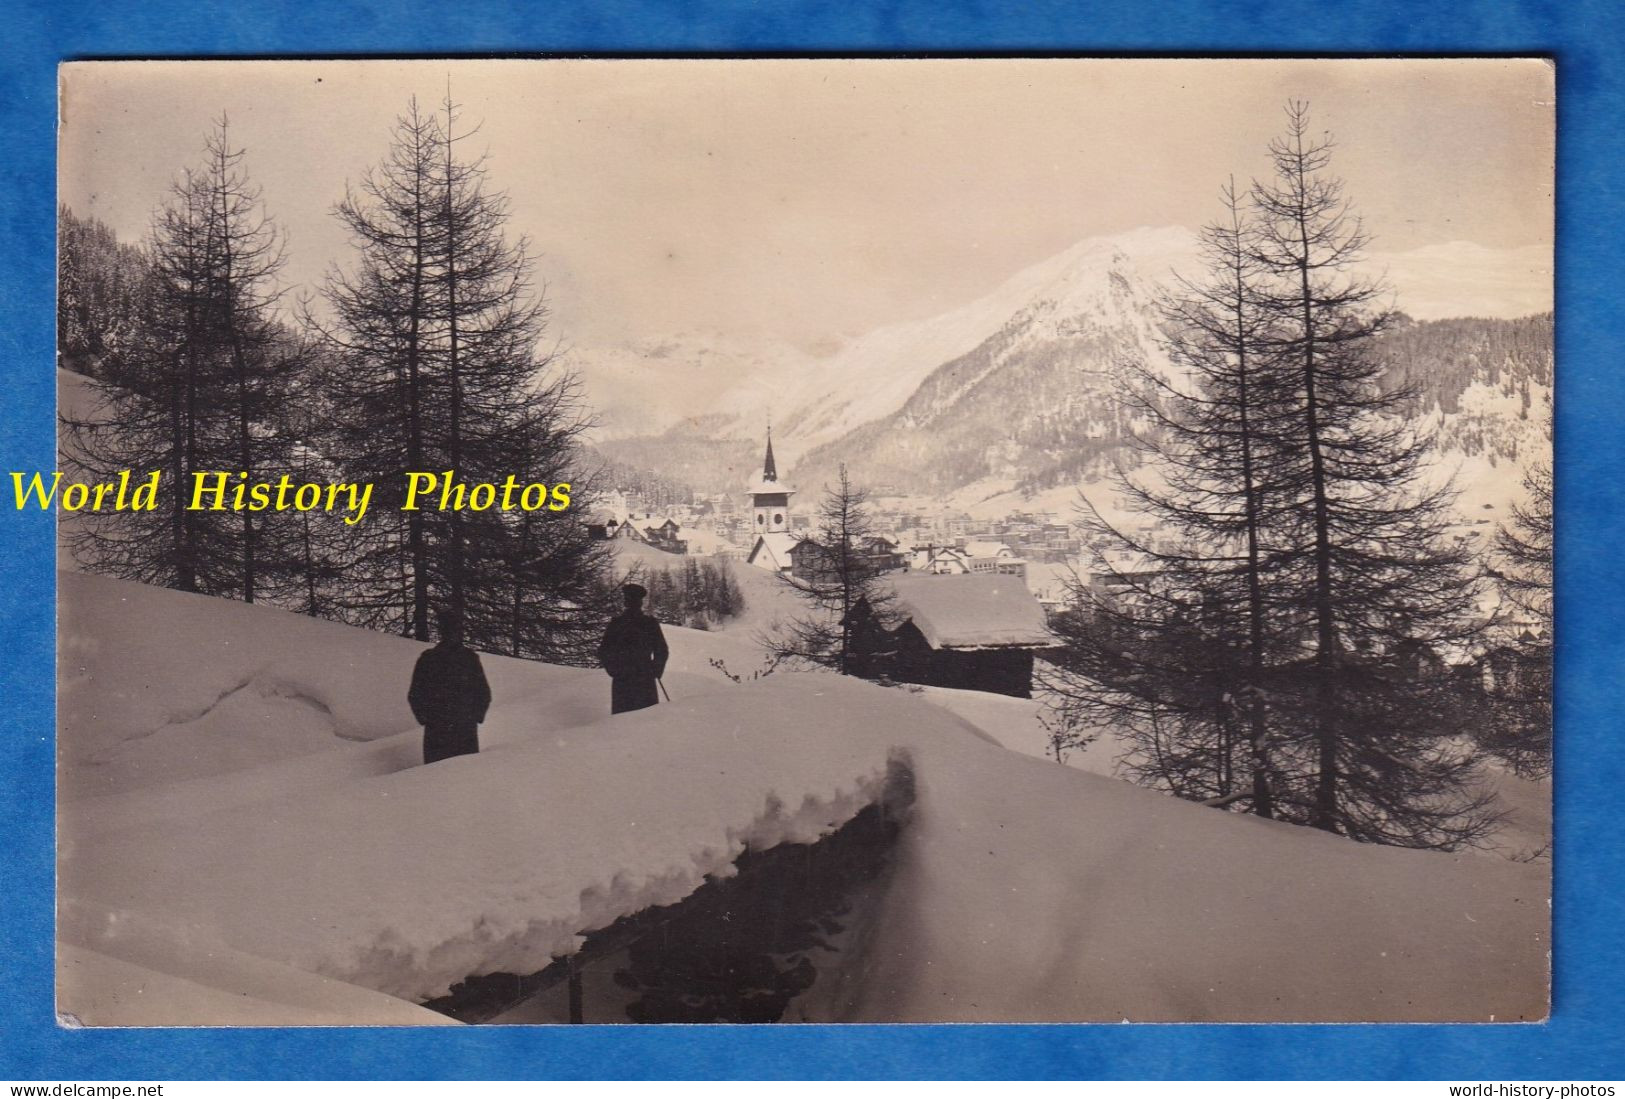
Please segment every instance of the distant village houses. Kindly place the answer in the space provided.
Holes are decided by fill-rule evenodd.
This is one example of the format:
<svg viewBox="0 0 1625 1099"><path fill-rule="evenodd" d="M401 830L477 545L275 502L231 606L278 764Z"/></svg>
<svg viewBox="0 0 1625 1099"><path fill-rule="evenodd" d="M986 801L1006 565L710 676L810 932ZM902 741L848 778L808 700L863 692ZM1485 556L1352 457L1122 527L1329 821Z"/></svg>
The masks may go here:
<svg viewBox="0 0 1625 1099"><path fill-rule="evenodd" d="M846 558L858 572L868 575L876 575L908 568L908 558L902 551L898 540L888 535L876 535L863 539L861 544L850 548ZM812 538L802 537L790 548L791 569L789 575L795 579L815 582L828 579L837 569L841 556Z"/></svg>
<svg viewBox="0 0 1625 1099"><path fill-rule="evenodd" d="M588 519L586 526L591 536L603 540L626 539L646 544L669 553L684 554L688 552L688 544L681 536L681 524L669 517L652 515L618 514L603 510Z"/></svg>
<svg viewBox="0 0 1625 1099"><path fill-rule="evenodd" d="M1020 557L1005 543L982 540L967 540L961 545L915 547L909 564L916 570L937 575L993 574L1024 577L1026 573L1026 560Z"/></svg>

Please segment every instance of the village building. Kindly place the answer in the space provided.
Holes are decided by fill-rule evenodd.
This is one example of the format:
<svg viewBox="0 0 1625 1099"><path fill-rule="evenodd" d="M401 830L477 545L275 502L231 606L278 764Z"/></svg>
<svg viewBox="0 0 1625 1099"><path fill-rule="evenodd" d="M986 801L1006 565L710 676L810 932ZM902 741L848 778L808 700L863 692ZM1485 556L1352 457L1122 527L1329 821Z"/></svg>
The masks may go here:
<svg viewBox="0 0 1625 1099"><path fill-rule="evenodd" d="M789 549L790 567L789 576L800 580L817 581L830 573L831 568L828 556L823 547L811 539L802 538Z"/></svg>
<svg viewBox="0 0 1625 1099"><path fill-rule="evenodd" d="M1004 543L981 540L970 540L961 545L915 547L910 557L910 567L918 571L939 575L990 574L1026 577L1026 561Z"/></svg>
<svg viewBox="0 0 1625 1099"><path fill-rule="evenodd" d="M860 544L852 547L848 557L855 571L863 575L875 575L907 568L907 560L895 538L887 535L873 535L863 539ZM790 548L791 570L790 575L796 579L815 582L829 579L837 570L839 558L823 545L810 538L802 538Z"/></svg>
<svg viewBox="0 0 1625 1099"><path fill-rule="evenodd" d="M657 523L651 522L642 528L644 539L649 545L670 553L683 554L687 553L687 543L680 536L682 526L673 519L668 517ZM651 521L657 517L650 516Z"/></svg>
<svg viewBox="0 0 1625 1099"><path fill-rule="evenodd" d="M1020 577L996 574L954 576L907 572L888 577L890 600L884 614L897 624L889 625L862 598L849 614L853 672L869 678L988 692L1023 698L1031 698L1035 655L1057 643L1047 626L1045 611Z"/></svg>
<svg viewBox="0 0 1625 1099"><path fill-rule="evenodd" d="M1514 642L1494 645L1471 664L1472 674L1483 696L1493 699L1515 698L1550 690L1553 648L1549 639L1541 636L1534 629L1523 629Z"/></svg>
<svg viewBox="0 0 1625 1099"><path fill-rule="evenodd" d="M718 558L737 559L744 556L738 546L715 530L699 526L685 528L682 539L686 544L688 554Z"/></svg>
<svg viewBox="0 0 1625 1099"><path fill-rule="evenodd" d="M641 542L646 540L638 526L635 516L610 510L604 510L590 516L586 523L590 536L607 541L620 538Z"/></svg>
<svg viewBox="0 0 1625 1099"><path fill-rule="evenodd" d="M669 517L652 515L618 514L604 509L590 516L585 524L591 536L601 540L623 539L644 543L669 553L682 554L687 553L687 544L681 535L681 524Z"/></svg>
<svg viewBox="0 0 1625 1099"><path fill-rule="evenodd" d="M1052 619L1073 604L1075 600L1074 589L1081 581L1073 565L1065 561L1030 564L1025 577L1026 584L1045 611L1048 618Z"/></svg>

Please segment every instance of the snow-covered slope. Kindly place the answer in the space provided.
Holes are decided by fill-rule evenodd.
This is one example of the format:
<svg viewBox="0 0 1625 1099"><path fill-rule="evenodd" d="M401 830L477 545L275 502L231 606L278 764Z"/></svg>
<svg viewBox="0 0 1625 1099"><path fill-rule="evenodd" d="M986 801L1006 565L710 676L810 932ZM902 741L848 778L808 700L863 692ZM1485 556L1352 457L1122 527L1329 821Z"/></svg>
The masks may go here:
<svg viewBox="0 0 1625 1099"><path fill-rule="evenodd" d="M1158 289L1194 267L1195 242L1183 230L1146 230L1073 251L1055 278L1021 288L1033 295L975 347L930 371L895 411L872 418L803 453L791 475L803 484L828 483L839 463L861 472L862 483L939 497L973 495L973 502L1013 490L1034 497L1055 486L1099 480L1123 455L1135 426L1120 403L1128 368L1169 369L1156 328ZM1550 319L1498 320L1509 308L1549 303L1550 270L1523 270L1528 261L1474 246L1446 246L1419 257L1408 253L1393 268L1396 304L1405 309L1414 295L1424 315L1484 313L1472 319L1409 326L1377 346L1394 360L1397 374L1445 404L1441 449L1473 456L1486 451L1458 442L1506 435L1539 418L1538 379L1542 338L1545 344L1544 378L1550 382ZM1486 385L1523 402L1524 422L1518 419L1518 406L1462 392L1464 366L1480 363ZM873 386L859 384L830 395L858 420L878 410ZM1528 290L1521 296L1490 291L1484 283ZM1385 263L1374 259L1365 269L1379 276Z"/></svg>
<svg viewBox="0 0 1625 1099"><path fill-rule="evenodd" d="M1012 277L989 294L949 312L925 321L883 327L851 343L785 396L784 452L793 457L899 411L939 367L965 356L1002 331L1018 326L1025 341L1041 340L1080 316L1090 318L1102 328L1150 324L1150 318L1137 296L1191 262L1196 246L1191 232L1180 228L1141 229L1109 238L1090 238ZM967 375L956 380L960 387L973 386L978 378Z"/></svg>
<svg viewBox="0 0 1625 1099"><path fill-rule="evenodd" d="M568 358L583 379L591 405L601 413L604 438L656 435L687 425L723 438L758 438L764 418L771 412L786 461L900 411L935 370L966 356L1006 329L1029 327L1028 341L1056 335L1056 326L1077 319L1108 329L1127 319L1143 325L1150 317L1121 317L1123 282L1144 293L1195 266L1196 236L1183 227L1161 227L1086 239L1013 275L981 297L935 316L885 326L858 337L831 342L833 350L818 356L775 340L711 332L690 332L623 345L573 349ZM1419 320L1452 317L1516 318L1552 308L1551 251L1537 246L1496 250L1466 241L1397 252L1372 253L1364 268L1390 285L1398 308Z"/></svg>
<svg viewBox="0 0 1625 1099"><path fill-rule="evenodd" d="M857 1019L1179 1021L1533 1020L1546 1015L1547 879L1541 869L1467 854L1454 856L1366 847L1316 832L1164 798L1125 783L1026 758L1011 762L968 744L920 771L921 811L879 922L891 930L865 985L868 997L853 1014Z"/></svg>
<svg viewBox="0 0 1625 1099"><path fill-rule="evenodd" d="M330 706L335 726L379 737L240 768L200 765L190 779L67 798L60 804L61 1008L92 1024L129 1018L108 1007L109 983L150 997L146 1022L246 1021L201 986L275 1004L278 1021L412 1022L410 1005L473 973L536 970L618 916L683 897L745 848L824 835L877 796L890 766L907 767L919 792L869 949L851 971L843 1019L1535 1019L1545 1013L1547 886L1543 866L1359 846L1326 835L1206 808L1006 750L968 723L913 693L825 675L777 675L746 685L692 675L668 706L607 718L598 674L487 660L497 694L482 754L415 767L388 696L402 685L413 645L273 611L63 573L63 592L85 644L100 646L72 685L77 709L63 711L63 759L78 760L83 743L126 744L174 699L212 698L262 663L282 686ZM194 737L191 757L236 751L230 739L280 741L284 715L247 708ZM163 636L162 655L122 674L114 666L152 636ZM337 997L332 981L399 998ZM711 640L681 636L677 649Z"/></svg>
<svg viewBox="0 0 1625 1099"><path fill-rule="evenodd" d="M360 1019L378 1025L456 1025L453 1019L403 1000L221 948L198 951L194 942L146 944L161 969L152 969L127 959L127 955L144 953L137 937L122 929L118 941L119 957L62 942L57 948L58 994L65 1020L96 1026L264 1026L352 1025Z"/></svg>
<svg viewBox="0 0 1625 1099"><path fill-rule="evenodd" d="M257 606L82 574L59 573L59 787L63 798L118 794L195 779L208 779L365 742L377 742L415 727L404 692L422 643ZM589 687L608 693L602 673L486 655L484 665L495 694L513 704L547 700L547 724L578 724L599 713L596 706L569 707ZM501 740L512 730L497 719L481 730L484 740Z"/></svg>

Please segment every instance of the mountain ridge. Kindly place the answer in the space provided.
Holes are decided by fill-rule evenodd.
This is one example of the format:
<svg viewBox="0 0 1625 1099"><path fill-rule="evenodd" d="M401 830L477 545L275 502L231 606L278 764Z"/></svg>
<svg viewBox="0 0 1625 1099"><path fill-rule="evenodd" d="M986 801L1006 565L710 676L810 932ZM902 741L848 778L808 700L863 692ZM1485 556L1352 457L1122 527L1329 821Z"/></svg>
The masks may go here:
<svg viewBox="0 0 1625 1099"><path fill-rule="evenodd" d="M642 363L651 376L681 370L679 406L641 432L600 436L601 451L641 463L657 461L664 445L681 457L682 477L704 491L737 490L742 457L759 444L770 416L782 466L798 484L829 482L843 460L866 482L912 493L944 497L977 482L1028 492L1100 476L1119 457L1132 426L1116 399L1125 364L1168 370L1156 327L1156 295L1174 276L1195 271L1200 258L1195 234L1175 226L1083 241L1010 277L988 294L930 320L886 326L850 342L832 356L817 359L792 349L771 350L754 359L738 350L694 347L703 337L661 342ZM1539 278L1521 276L1539 249L1496 250L1454 241L1404 254L1403 282L1395 285L1394 303L1460 301L1463 315L1510 309L1538 299ZM1412 315L1385 345L1401 358L1417 354L1428 365L1398 369L1408 382L1442 372L1434 403L1448 419L1467 383L1461 369L1445 360L1477 341L1505 342L1512 320L1492 316L1446 321ZM1526 376L1519 395L1525 419L1532 400L1528 385L1550 387L1550 371L1528 360L1550 355L1549 318L1546 335L1525 325L1523 346L1510 353ZM1476 428L1446 434L1458 446L1482 447L1506 409L1487 394L1475 400ZM1431 352L1411 328L1451 322L1460 329ZM1476 272L1451 300L1452 281L1464 268ZM1394 272L1393 257L1376 256L1368 266ZM653 392L647 377L633 387L637 393ZM1536 290L1503 292L1522 280ZM1479 330L1502 325L1494 339Z"/></svg>

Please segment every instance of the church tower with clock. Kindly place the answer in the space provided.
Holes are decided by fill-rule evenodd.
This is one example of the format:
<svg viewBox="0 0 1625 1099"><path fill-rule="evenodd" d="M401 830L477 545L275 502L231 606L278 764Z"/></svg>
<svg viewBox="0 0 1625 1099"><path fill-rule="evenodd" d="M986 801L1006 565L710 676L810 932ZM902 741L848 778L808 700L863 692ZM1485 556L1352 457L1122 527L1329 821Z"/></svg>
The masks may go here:
<svg viewBox="0 0 1625 1099"><path fill-rule="evenodd" d="M801 538L792 531L789 503L795 489L779 481L769 428L763 467L759 475L747 488L751 501L752 547L747 557L747 564L768 570L780 575L790 575L792 571L792 551Z"/></svg>
<svg viewBox="0 0 1625 1099"><path fill-rule="evenodd" d="M752 499L752 530L755 535L789 532L790 528L789 501L795 490L787 485L779 483L771 437L771 428L769 428L763 467L758 479L748 488Z"/></svg>

